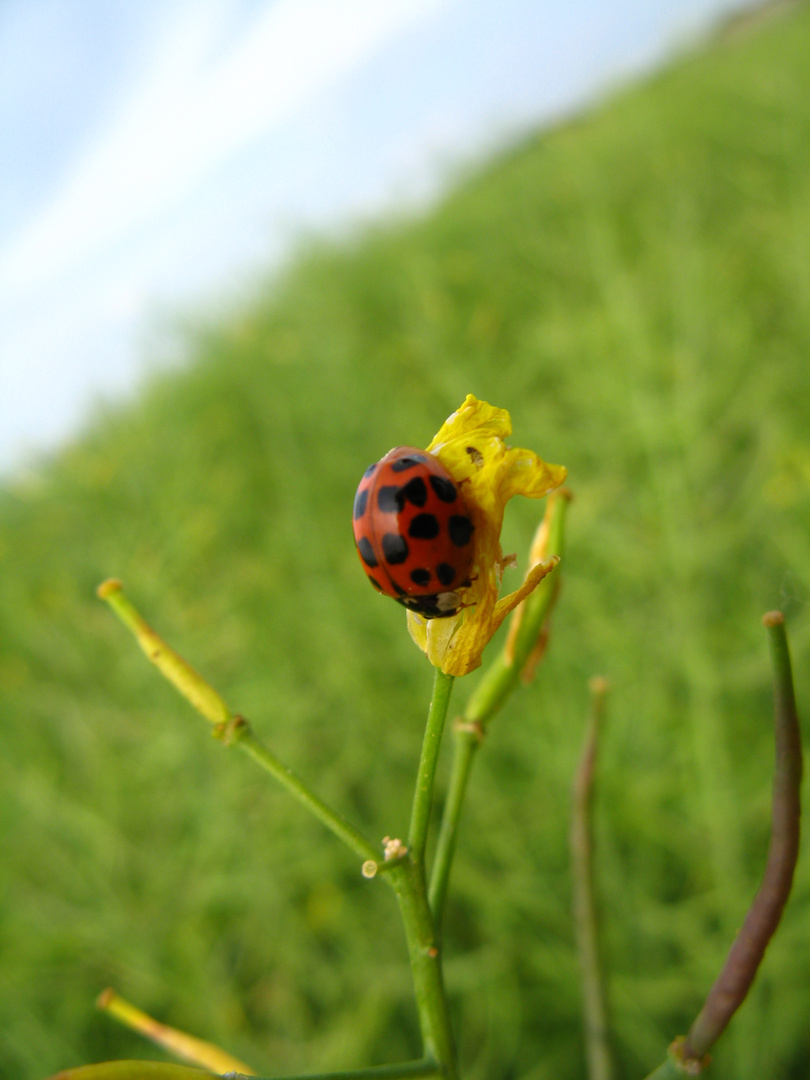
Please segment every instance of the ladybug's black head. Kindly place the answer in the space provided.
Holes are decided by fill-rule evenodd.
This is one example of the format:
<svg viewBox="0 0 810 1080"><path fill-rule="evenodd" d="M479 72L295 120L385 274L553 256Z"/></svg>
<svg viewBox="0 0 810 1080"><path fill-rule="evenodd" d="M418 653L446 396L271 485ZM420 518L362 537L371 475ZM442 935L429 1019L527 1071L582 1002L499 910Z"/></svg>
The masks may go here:
<svg viewBox="0 0 810 1080"><path fill-rule="evenodd" d="M403 596L397 598L398 602L411 611L427 619L450 617L456 615L461 606L459 594L455 592L444 592L436 594L419 596Z"/></svg>

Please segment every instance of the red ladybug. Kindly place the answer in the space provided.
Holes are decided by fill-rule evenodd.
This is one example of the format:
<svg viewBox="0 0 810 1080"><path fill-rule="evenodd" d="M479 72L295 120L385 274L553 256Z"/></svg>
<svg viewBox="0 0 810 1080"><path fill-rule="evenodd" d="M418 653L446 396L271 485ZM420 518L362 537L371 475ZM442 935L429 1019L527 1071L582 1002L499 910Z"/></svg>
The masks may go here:
<svg viewBox="0 0 810 1080"><path fill-rule="evenodd" d="M473 523L455 481L433 454L411 447L397 447L365 471L355 496L353 520L355 542L365 571L374 588L426 618L454 616L462 605L457 589L468 586L473 557Z"/></svg>

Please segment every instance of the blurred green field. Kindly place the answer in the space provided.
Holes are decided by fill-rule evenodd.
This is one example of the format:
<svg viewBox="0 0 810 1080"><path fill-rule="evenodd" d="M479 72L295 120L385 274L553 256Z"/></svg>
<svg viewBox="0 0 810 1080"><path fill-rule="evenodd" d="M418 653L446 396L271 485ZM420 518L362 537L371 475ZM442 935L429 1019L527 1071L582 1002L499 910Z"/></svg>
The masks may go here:
<svg viewBox="0 0 810 1080"><path fill-rule="evenodd" d="M754 893L767 849L772 753L770 681L762 612L780 605L789 619L800 708L810 703L810 375L810 11L805 3L745 31L740 30L465 178L422 219L382 223L348 242L306 241L292 267L257 286L254 300L216 322L203 318L186 335L187 365L152 379L134 406L101 415L80 440L0 492L0 1077L30 1080L84 1061L161 1055L93 1009L94 995L109 984L163 1020L214 1040L267 1073L346 1068L418 1054L418 1032L401 929L389 890L360 876L357 861L241 755L225 753L201 721L152 670L93 590L105 576L120 576L144 613L315 788L373 837L404 833L432 671L407 637L403 612L367 587L354 552L348 515L361 470L396 443L424 445L468 391L512 411L516 442L567 466L575 499L551 648L537 683L517 696L494 725L474 773L447 910L447 973L466 1080L584 1080L567 849L569 787L587 716L587 678L601 672L612 684L596 808L599 880L620 1077L644 1077L696 1013ZM805 1080L810 1074L810 859L804 858L783 923L749 999L715 1054L715 1080ZM541 507L524 501L508 512L503 548L525 553ZM461 705L479 676L473 673L454 689Z"/></svg>

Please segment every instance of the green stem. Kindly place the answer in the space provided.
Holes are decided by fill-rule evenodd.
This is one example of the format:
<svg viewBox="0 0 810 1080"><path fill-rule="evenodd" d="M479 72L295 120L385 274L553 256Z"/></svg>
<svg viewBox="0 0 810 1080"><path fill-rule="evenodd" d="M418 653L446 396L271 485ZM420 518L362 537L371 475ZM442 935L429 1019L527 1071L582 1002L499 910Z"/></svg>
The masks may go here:
<svg viewBox="0 0 810 1080"><path fill-rule="evenodd" d="M371 1067L362 1069L318 1074L301 1074L294 1076L279 1078L279 1080L397 1080L397 1078L418 1077L441 1077L445 1075L441 1067L434 1062L425 1060L416 1062Z"/></svg>
<svg viewBox="0 0 810 1080"><path fill-rule="evenodd" d="M789 650L782 612L774 611L766 614L762 621L768 631L773 675L775 750L771 837L763 880L720 972L687 1036L677 1038L672 1044L667 1060L645 1080L681 1080L684 1075L698 1075L708 1064L707 1052L721 1035L748 993L770 940L777 928L791 888L799 848L800 828L800 789L802 774L801 738L794 692Z"/></svg>
<svg viewBox="0 0 810 1080"><path fill-rule="evenodd" d="M438 929L441 925L462 809L473 764L488 722L516 686L526 663L533 651L555 600L559 586L558 571L541 581L534 592L521 604L520 622L510 649L504 650L495 657L470 698L454 733L454 751L449 785L438 838L430 885L430 905ZM566 515L571 496L567 489L562 489L549 497L544 524L546 528L542 557L549 553L562 554L564 545Z"/></svg>
<svg viewBox="0 0 810 1080"><path fill-rule="evenodd" d="M308 785L257 739L244 719L234 714L218 693L173 649L169 646L145 620L124 593L122 583L115 578L99 585L98 596L105 600L133 635L148 658L192 706L214 725L214 734L222 738L225 744L235 743L279 781L303 805L308 809L339 838L369 863L381 862L377 849L362 834L312 792Z"/></svg>
<svg viewBox="0 0 810 1080"><path fill-rule="evenodd" d="M456 1054L443 978L440 949L427 895L425 868L425 850L432 803L436 768L454 678L436 669L413 800L406 855L403 861L389 870L387 875L398 899L406 937L425 1057L439 1063L447 1080L457 1080Z"/></svg>
<svg viewBox="0 0 810 1080"><path fill-rule="evenodd" d="M296 773L277 758L273 752L254 735L248 722L240 717L234 717L224 728L224 742L232 741L285 787L288 792L304 806L341 840L365 860L380 863L379 853L369 840L337 812L320 799Z"/></svg>
<svg viewBox="0 0 810 1080"><path fill-rule="evenodd" d="M454 751L448 790L432 868L429 896L430 907L438 931L441 925L460 818L473 761L481 740L482 728L463 724L454 731Z"/></svg>
<svg viewBox="0 0 810 1080"><path fill-rule="evenodd" d="M492 661L470 697L465 713L465 717L473 717L485 724L502 705L517 684L521 668L516 664L506 662L503 653L499 653Z"/></svg>
<svg viewBox="0 0 810 1080"><path fill-rule="evenodd" d="M520 605L515 614L520 613L519 625L509 650L504 650L495 657L470 698L465 714L468 720L484 723L500 708L517 684L525 665L533 651L556 598L559 586L559 568L543 579L530 596ZM567 489L562 489L550 495L546 513L547 530L543 555L552 554L563 555L567 512L571 497Z"/></svg>
<svg viewBox="0 0 810 1080"><path fill-rule="evenodd" d="M116 1061L64 1070L49 1080L203 1080L207 1077L219 1080L219 1075L194 1068L148 1061ZM266 1080L398 1080L410 1077L442 1077L447 1075L435 1062L424 1060L420 1061L335 1072L299 1074L278 1078L266 1078ZM235 1073L231 1073L232 1080L263 1080L263 1078Z"/></svg>
<svg viewBox="0 0 810 1080"><path fill-rule="evenodd" d="M433 1061L424 1060L399 1064L376 1066L354 1070L314 1074L299 1074L277 1078L274 1080L397 1080L410 1077L441 1077L445 1075L440 1067ZM243 1080L237 1076L234 1080Z"/></svg>
<svg viewBox="0 0 810 1080"><path fill-rule="evenodd" d="M777 928L791 888L799 847L800 821L800 788L802 772L801 740L794 693L789 651L782 612L775 611L765 615L762 621L769 633L773 678L775 734L775 766L772 801L772 822L771 837L763 880L722 968L684 1042L683 1053L686 1059L700 1059L717 1040L748 993L769 942Z"/></svg>
<svg viewBox="0 0 810 1080"><path fill-rule="evenodd" d="M389 879L395 890L401 913L408 947L413 982L425 1058L437 1062L441 1067L441 1075L448 1080L458 1080L455 1047L443 978L440 948L427 898L423 865L412 860L409 855L405 862L390 871Z"/></svg>
<svg viewBox="0 0 810 1080"><path fill-rule="evenodd" d="M407 845L413 862L423 864L432 804L435 775L438 758L454 677L446 674L437 668L435 674L432 698L429 710L414 794Z"/></svg>
<svg viewBox="0 0 810 1080"><path fill-rule="evenodd" d="M669 1058L645 1078L645 1080L684 1080L687 1074L673 1059Z"/></svg>
<svg viewBox="0 0 810 1080"><path fill-rule="evenodd" d="M214 1080L216 1074L195 1068L152 1061L121 1060L71 1068L54 1075L48 1080L203 1080L207 1078Z"/></svg>
<svg viewBox="0 0 810 1080"><path fill-rule="evenodd" d="M608 1035L607 1011L599 952L598 920L594 886L592 805L599 733L608 683L604 679L594 678L591 682L592 710L579 767L574 780L570 839L572 870L574 925L581 968L585 1042L590 1080L610 1080L613 1070Z"/></svg>

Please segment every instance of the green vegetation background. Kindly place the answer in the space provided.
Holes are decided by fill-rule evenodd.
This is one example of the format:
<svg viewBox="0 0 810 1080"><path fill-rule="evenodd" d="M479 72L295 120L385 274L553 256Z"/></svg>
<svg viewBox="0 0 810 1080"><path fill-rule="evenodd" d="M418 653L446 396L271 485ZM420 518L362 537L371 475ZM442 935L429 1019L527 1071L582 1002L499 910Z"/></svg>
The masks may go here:
<svg viewBox="0 0 810 1080"><path fill-rule="evenodd" d="M669 1039L687 1026L712 981L757 884L767 843L771 757L769 673L761 613L782 605L790 622L800 704L810 701L807 577L810 560L810 10L803 4L784 17L732 34L572 122L532 139L464 181L427 217L368 230L353 243L313 242L239 312L188 333L188 368L155 378L134 406L101 418L86 436L0 495L2 754L0 758L0 1076L28 1080L87 1060L161 1055L93 1010L94 995L109 984L162 1019L214 1040L268 1072L338 1068L409 1057L419 1050L402 935L388 890L360 878L358 863L242 756L229 754L153 671L93 591L103 577L117 575L151 620L316 788L373 836L403 834L432 672L406 636L403 613L367 587L353 549L348 512L361 470L396 443L424 444L469 391L511 410L516 442L568 466L576 498L551 649L537 684L519 694L493 727L473 779L448 909L447 976L468 1080L584 1078L567 852L569 785L583 731L589 675L603 673L613 684L597 802L598 867L620 1076L640 1077L660 1061ZM788 911L752 995L716 1055L716 1080L805 1080L810 1070L810 860L804 857ZM525 552L541 506L523 503L508 515L505 548ZM477 675L456 685L461 703Z"/></svg>

